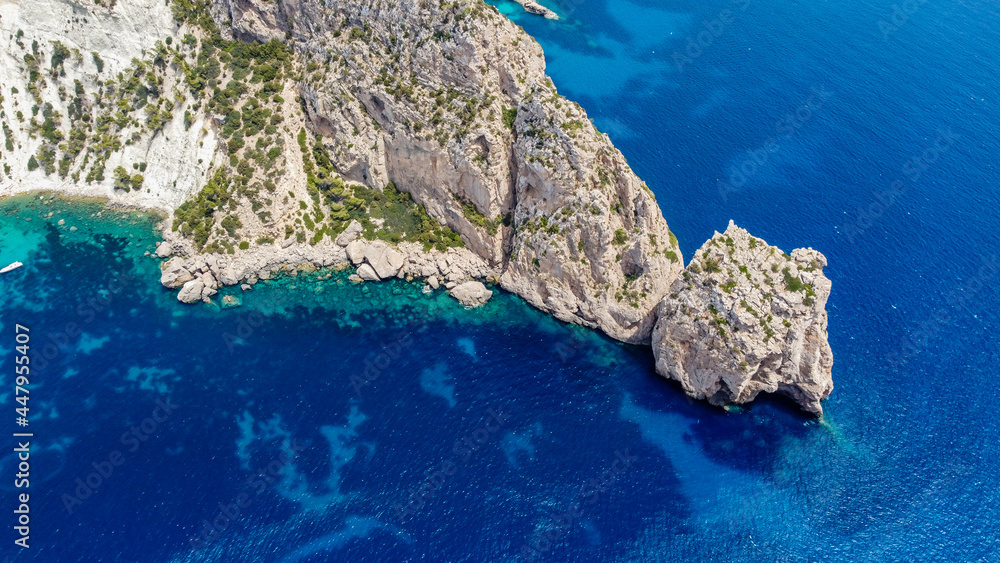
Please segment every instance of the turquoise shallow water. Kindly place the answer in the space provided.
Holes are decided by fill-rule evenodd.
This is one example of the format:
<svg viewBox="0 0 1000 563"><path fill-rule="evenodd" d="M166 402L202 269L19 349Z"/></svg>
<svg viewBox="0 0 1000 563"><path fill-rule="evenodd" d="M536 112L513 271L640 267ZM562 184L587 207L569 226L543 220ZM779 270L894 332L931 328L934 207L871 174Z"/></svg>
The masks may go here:
<svg viewBox="0 0 1000 563"><path fill-rule="evenodd" d="M442 294L424 296L416 283L351 286L340 273L320 272L258 284L235 309L181 305L157 283L158 262L144 255L157 241L150 218L83 205L24 198L0 201L0 262L20 260L27 266L1 278L0 407L11 410L12 324L29 324L39 358L32 388L33 547L19 561L799 561L997 561L997 421L993 415L997 312L997 82L991 49L997 42L998 9L985 2L925 3L888 36L878 27L894 7L873 2L802 4L613 2L550 3L564 18L551 23L500 5L545 46L550 73L562 93L581 102L653 189L686 255L731 219L784 250L809 245L827 254L834 291L829 304L835 385L821 425L781 400L764 400L731 414L686 399L676 386L654 376L651 353L548 319L509 294L499 294L482 310L466 311ZM678 69L675 58L723 9L739 12L701 53ZM108 477L90 477L117 450L124 459ZM0 473L11 476L14 458L0 457ZM763 164L745 165L768 146Z"/></svg>

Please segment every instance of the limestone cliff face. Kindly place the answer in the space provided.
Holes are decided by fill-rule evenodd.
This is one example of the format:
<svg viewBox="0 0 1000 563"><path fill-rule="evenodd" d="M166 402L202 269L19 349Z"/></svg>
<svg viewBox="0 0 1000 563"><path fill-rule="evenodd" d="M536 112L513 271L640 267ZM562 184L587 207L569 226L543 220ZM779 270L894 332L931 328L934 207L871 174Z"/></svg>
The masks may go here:
<svg viewBox="0 0 1000 563"><path fill-rule="evenodd" d="M682 276L675 281L668 296L662 301L653 337L657 371L664 376L679 381L689 395L722 405L752 401L760 392L787 394L806 410L818 415L822 414L821 402L832 390L832 353L827 340L827 315L825 307L832 285L822 272L827 259L813 249L797 249L789 256L731 223L724 234L718 233L701 247Z"/></svg>
<svg viewBox="0 0 1000 563"><path fill-rule="evenodd" d="M636 343L649 342L654 308L682 267L680 252L649 189L644 186L606 136L595 129L580 106L560 96L545 75L543 54L537 43L491 7L475 1L446 4L408 0L390 4L351 0L321 3L302 0L226 0L217 2L218 11L232 16L234 32L261 40L289 34L317 69L300 84L312 130L322 134L338 171L348 178L379 188L390 180L461 235L471 249L502 271L501 285L562 320L599 328L616 339Z"/></svg>
<svg viewBox="0 0 1000 563"><path fill-rule="evenodd" d="M56 0L18 1L0 0L0 121L2 142L0 150L0 196L28 190L50 189L77 195L101 196L122 203L173 210L202 186L218 147L217 135L203 112L191 112L192 122L186 125L180 117L191 108L184 98L174 99L173 93L184 86L178 72L151 67L140 70L144 84L155 83L161 96L146 96L142 107L125 119L118 116L122 77L131 78L137 69L135 62L149 57L157 43L178 32L170 7L161 0L133 0L117 2L113 10L91 0L66 1ZM139 190L115 190L114 170L120 166L133 176L142 162L144 180ZM158 112L152 126L146 118L154 107ZM160 112L167 112L172 118L163 120Z"/></svg>

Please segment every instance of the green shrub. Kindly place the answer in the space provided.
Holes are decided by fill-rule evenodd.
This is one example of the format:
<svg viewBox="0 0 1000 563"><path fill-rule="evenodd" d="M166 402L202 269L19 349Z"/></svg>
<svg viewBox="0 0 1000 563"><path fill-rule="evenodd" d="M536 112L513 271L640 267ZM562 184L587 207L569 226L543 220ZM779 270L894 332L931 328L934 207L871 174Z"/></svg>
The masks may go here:
<svg viewBox="0 0 1000 563"><path fill-rule="evenodd" d="M198 194L181 205L174 213L173 229L192 236L198 249L202 249L208 241L215 222L215 214L217 210L228 205L232 197L230 191L231 181L225 170L219 168Z"/></svg>
<svg viewBox="0 0 1000 563"><path fill-rule="evenodd" d="M51 56L51 68L54 70L62 66L66 58L68 58L71 54L70 50L64 46L61 42L55 41L53 43L53 52Z"/></svg>
<svg viewBox="0 0 1000 563"><path fill-rule="evenodd" d="M612 242L616 245L624 245L627 241L627 235L623 229L617 229Z"/></svg>
<svg viewBox="0 0 1000 563"><path fill-rule="evenodd" d="M231 215L227 215L221 222L221 226L223 227L230 237L235 237L238 229L242 227L242 223L238 217Z"/></svg>
<svg viewBox="0 0 1000 563"><path fill-rule="evenodd" d="M514 125L517 115L517 108L504 108L502 112L502 118L504 125L508 129L513 130Z"/></svg>
<svg viewBox="0 0 1000 563"><path fill-rule="evenodd" d="M490 219L481 213L472 202L464 198L460 198L456 194L455 199L460 203L463 214L471 223L486 230L491 236L497 234L501 219Z"/></svg>
<svg viewBox="0 0 1000 563"><path fill-rule="evenodd" d="M126 192L131 191L131 178L126 169L121 166L119 166L114 169L113 173L115 181L114 186L114 190L122 190Z"/></svg>

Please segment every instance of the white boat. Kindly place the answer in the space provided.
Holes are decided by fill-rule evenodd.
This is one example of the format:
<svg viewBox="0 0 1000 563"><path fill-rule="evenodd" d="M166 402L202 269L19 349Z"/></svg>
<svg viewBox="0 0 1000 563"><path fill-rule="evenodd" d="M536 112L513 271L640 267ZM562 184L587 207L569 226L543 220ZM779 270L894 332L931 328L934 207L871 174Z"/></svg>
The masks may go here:
<svg viewBox="0 0 1000 563"><path fill-rule="evenodd" d="M24 265L20 262L16 261L1 269L0 270L0 274L6 273L16 269Z"/></svg>

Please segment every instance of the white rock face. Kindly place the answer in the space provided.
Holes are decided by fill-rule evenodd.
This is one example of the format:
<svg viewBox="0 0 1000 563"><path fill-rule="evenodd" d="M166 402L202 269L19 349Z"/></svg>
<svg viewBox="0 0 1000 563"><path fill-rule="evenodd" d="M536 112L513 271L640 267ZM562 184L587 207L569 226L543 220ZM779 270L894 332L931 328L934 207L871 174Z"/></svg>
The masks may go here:
<svg viewBox="0 0 1000 563"><path fill-rule="evenodd" d="M178 300L183 303L193 303L201 300L205 287L203 283L200 279L197 279L186 282L183 286L177 296Z"/></svg>
<svg viewBox="0 0 1000 563"><path fill-rule="evenodd" d="M652 340L657 370L661 375L679 381L688 394L720 405L750 402L761 392L787 394L805 410L818 415L822 414L821 402L832 390L832 353L827 340L827 315L825 307L832 285L824 275L825 257L813 249L797 249L789 256L731 223L724 234L717 234L700 249L682 277L678 278L661 304Z"/></svg>
<svg viewBox="0 0 1000 563"><path fill-rule="evenodd" d="M477 307L486 303L492 296L492 292L480 282L476 281L469 281L454 287L448 293L466 307Z"/></svg>
<svg viewBox="0 0 1000 563"><path fill-rule="evenodd" d="M104 180L74 181L70 174L81 170L85 160L83 152L75 158L64 176L57 172L46 175L42 168L28 171L28 160L37 153L42 141L40 135L30 135L28 126L33 106L49 103L60 115L63 134L68 137L70 132L68 121L73 95L60 96L60 86L71 93L77 80L88 98L101 89L98 83L125 71L134 59L144 59L156 41L177 33L169 3L159 0L120 0L111 11L88 0L77 2L58 0L6 1L0 1L0 77L3 87L0 119L10 128L14 151L1 150L0 162L9 166L9 172L0 169L0 196L35 190L53 190L72 195L97 196L119 203L171 211L200 189L216 153L218 142L214 129L199 112L194 112L194 122L186 129L181 117L188 108L187 101L174 107L172 119L157 133L136 133L135 138L127 138L139 129L131 126L122 137L129 142L109 156L105 169ZM32 41L37 41L41 52L42 87L38 88L41 104L31 97L24 54L32 53ZM142 188L128 192L114 189L113 170L120 165L135 174L133 164L146 163ZM65 76L53 78L48 70L55 40L74 52L62 65ZM162 89L167 95L175 88L185 90L178 72L167 72L168 78ZM104 69L99 72L91 52L96 52L103 62ZM18 46L18 29L24 33ZM17 112L23 113L23 121L16 119Z"/></svg>
<svg viewBox="0 0 1000 563"><path fill-rule="evenodd" d="M376 272L370 264L365 263L358 267L357 273L361 278L362 280L371 281L379 281L380 279Z"/></svg>

